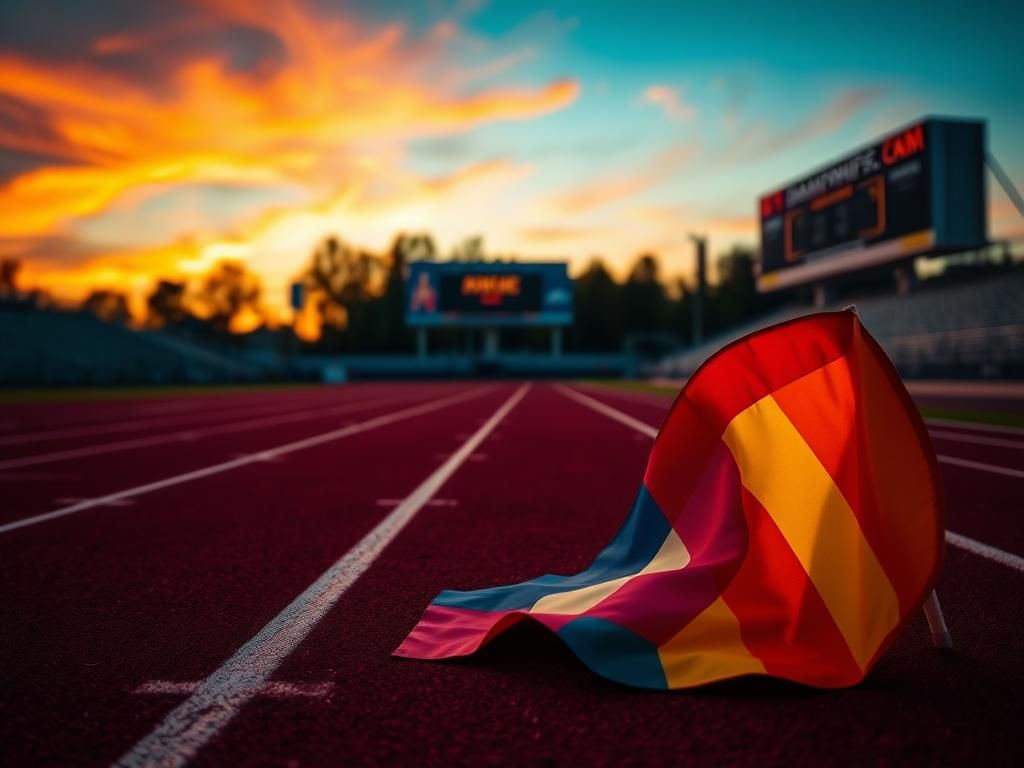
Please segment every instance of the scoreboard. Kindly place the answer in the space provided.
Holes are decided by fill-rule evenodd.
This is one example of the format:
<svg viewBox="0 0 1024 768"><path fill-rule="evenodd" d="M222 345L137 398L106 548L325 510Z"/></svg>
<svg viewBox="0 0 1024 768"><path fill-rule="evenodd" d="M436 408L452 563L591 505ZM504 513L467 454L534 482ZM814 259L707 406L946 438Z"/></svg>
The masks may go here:
<svg viewBox="0 0 1024 768"><path fill-rule="evenodd" d="M443 327L562 326L571 324L573 319L573 289L564 263L436 262L415 262L410 265L406 286L406 323L414 327Z"/></svg>
<svg viewBox="0 0 1024 768"><path fill-rule="evenodd" d="M882 138L785 187L760 197L761 254L758 290L765 292L829 278L839 274L925 254L939 254L981 246L987 242L984 177L984 122L933 118L922 120Z"/></svg>

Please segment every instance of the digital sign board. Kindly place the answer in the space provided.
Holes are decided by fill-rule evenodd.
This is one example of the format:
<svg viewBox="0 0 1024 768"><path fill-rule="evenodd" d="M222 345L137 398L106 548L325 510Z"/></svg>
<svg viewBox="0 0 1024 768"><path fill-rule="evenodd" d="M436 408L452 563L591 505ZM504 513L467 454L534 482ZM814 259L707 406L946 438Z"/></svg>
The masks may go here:
<svg viewBox="0 0 1024 768"><path fill-rule="evenodd" d="M434 262L415 262L410 265L406 286L406 323L414 327L437 327L562 326L571 324L573 319L573 289L564 263Z"/></svg>
<svg viewBox="0 0 1024 768"><path fill-rule="evenodd" d="M761 253L758 290L769 291L826 279L843 273L924 254L937 254L976 247L987 243L984 177L984 122L933 118L921 120L889 135L785 187L760 197Z"/></svg>

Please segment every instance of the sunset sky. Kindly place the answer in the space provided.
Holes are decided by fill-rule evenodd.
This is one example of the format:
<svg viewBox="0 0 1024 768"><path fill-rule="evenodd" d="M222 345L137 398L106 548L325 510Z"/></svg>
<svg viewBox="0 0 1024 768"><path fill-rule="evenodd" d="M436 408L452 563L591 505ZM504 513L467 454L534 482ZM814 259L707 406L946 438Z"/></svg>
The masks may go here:
<svg viewBox="0 0 1024 768"><path fill-rule="evenodd" d="M756 244L756 196L865 141L925 114L985 118L990 150L1024 189L1024 81L1019 56L1024 4L1017 2L697 3L527 2L258 2L227 0L145 3L35 0L0 4L0 254L25 261L23 280L72 299L97 286L144 292L156 276L195 276L225 257L242 260L263 277L268 303L283 313L288 283L323 236L334 233L354 245L383 250L398 231L430 231L444 252L466 236L483 235L488 252L530 258L568 258L578 270L596 253L621 272L640 251L654 250L671 272L689 273L692 259L687 232L707 232L715 254L738 242ZM992 182L990 235L1024 238L1024 223Z"/></svg>

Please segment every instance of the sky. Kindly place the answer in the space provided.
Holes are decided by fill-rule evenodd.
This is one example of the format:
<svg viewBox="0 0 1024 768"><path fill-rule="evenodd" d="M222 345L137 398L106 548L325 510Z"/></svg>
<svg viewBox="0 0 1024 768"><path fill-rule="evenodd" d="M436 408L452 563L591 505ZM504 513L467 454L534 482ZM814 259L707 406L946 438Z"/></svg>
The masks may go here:
<svg viewBox="0 0 1024 768"><path fill-rule="evenodd" d="M322 238L333 234L358 247L383 252L398 232L431 232L444 254L467 237L481 235L489 254L537 260L568 259L575 273L598 255L621 277L640 252L656 252L668 274L690 275L694 265L689 233L707 234L713 255L738 244L757 246L756 197L887 131L928 114L986 119L989 148L1019 188L1024 188L1024 71L1018 57L1024 10L1020 2L686 2L557 2L479 0L250 2L246 0L171 0L159 3L36 0L0 3L0 255L23 260L22 282L73 300L98 287L143 294L157 277L199 276L221 259L238 259L260 275L271 311L287 316L287 288ZM990 180L990 237L1024 238L1024 221Z"/></svg>

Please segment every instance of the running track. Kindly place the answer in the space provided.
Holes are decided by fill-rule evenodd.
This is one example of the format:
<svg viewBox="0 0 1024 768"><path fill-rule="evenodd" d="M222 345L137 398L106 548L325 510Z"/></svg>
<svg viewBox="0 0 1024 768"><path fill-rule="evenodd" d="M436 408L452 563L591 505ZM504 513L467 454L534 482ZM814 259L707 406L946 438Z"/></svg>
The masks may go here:
<svg viewBox="0 0 1024 768"><path fill-rule="evenodd" d="M910 628L862 685L847 691L817 692L768 680L742 680L684 693L662 694L624 689L589 674L552 636L522 624L472 660L452 663L410 663L389 656L438 589L482 587L585 567L620 524L638 486L652 439L671 398L588 386L505 383L402 384L0 407L0 765L192 764L197 765L480 764L819 763L967 762L1020 764L1024 756L1018 704L1024 677L1024 532L1020 504L1024 487L1024 432L940 424L930 426L945 480L953 540L938 591L958 650L945 654L930 648L923 616Z"/></svg>

